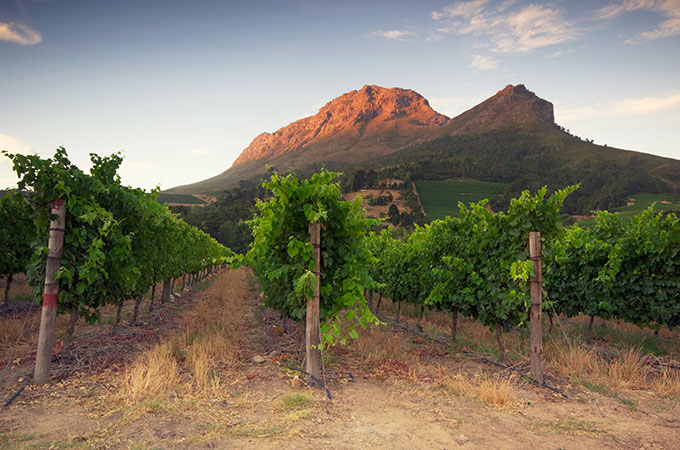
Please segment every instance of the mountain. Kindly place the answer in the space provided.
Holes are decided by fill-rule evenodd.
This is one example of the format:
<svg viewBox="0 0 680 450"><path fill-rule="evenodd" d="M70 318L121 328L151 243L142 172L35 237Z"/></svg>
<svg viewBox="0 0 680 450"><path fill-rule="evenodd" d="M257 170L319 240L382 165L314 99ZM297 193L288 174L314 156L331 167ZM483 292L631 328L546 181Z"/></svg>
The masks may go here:
<svg viewBox="0 0 680 450"><path fill-rule="evenodd" d="M465 134L472 134L512 128L528 130L533 129L555 129L554 114L552 103L538 97L523 85L519 84L515 86L509 85L485 101L450 120L445 130L446 133L458 135Z"/></svg>
<svg viewBox="0 0 680 450"><path fill-rule="evenodd" d="M370 141L377 136L394 135L390 142L403 138L403 143L410 143L427 130L441 126L448 121L447 117L434 111L426 99L414 91L396 88L387 89L382 87L366 85L360 90L347 93L331 101L324 106L313 116L299 120L272 133L263 133L256 137L234 162L232 168L251 161L270 160L281 155L298 151L304 148L308 150L333 140L342 139L350 144L345 152L361 147L364 141ZM393 149L388 142L380 141L370 146L370 153L387 154Z"/></svg>
<svg viewBox="0 0 680 450"><path fill-rule="evenodd" d="M637 192L677 192L680 188L680 161L598 145L570 134L554 122L553 105L521 85L509 85L478 105L451 119L433 110L426 99L412 90L367 85L359 90L349 92L329 102L313 116L299 120L272 133L262 133L245 149L230 168L215 177L193 184L169 189L168 193L202 193L215 192L238 185L240 181L250 181L266 172L268 166L284 171L292 168L303 174L325 167L350 173L363 169L389 172L389 176L419 180L466 178L509 183L508 196L524 189L556 184L561 187L567 184L582 183L582 188L572 198L582 197L572 209L576 211L608 207L621 202L625 195Z"/></svg>
<svg viewBox="0 0 680 450"><path fill-rule="evenodd" d="M429 139L432 132L446 124L449 118L433 110L426 99L412 90L366 85L360 89L346 93L325 104L317 114L294 122L272 133L265 132L258 135L236 160L229 169L217 176L198 183L169 189L167 193L194 193L218 191L237 184L241 180L248 180L265 170L266 165L282 169L304 169L315 164L338 167L383 156L398 149Z"/></svg>

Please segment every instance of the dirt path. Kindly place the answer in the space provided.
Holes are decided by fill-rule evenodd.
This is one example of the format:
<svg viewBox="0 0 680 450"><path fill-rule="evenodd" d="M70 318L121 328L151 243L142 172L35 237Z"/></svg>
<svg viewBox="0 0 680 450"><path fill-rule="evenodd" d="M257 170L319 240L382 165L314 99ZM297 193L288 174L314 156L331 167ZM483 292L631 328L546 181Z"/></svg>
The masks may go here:
<svg viewBox="0 0 680 450"><path fill-rule="evenodd" d="M388 327L361 332L360 342L326 351L326 379L333 398L330 402L321 390L304 386L298 373L283 366L297 364L300 337L297 325L283 322L275 312L261 308L262 299L245 271L223 273L184 310L180 321L173 318L173 349L179 382L173 387L134 401L125 397L126 374L144 349L129 349L126 366L94 373L80 372L44 388L32 387L10 407L0 410L0 448L233 448L336 449L527 448L551 449L676 448L680 432L680 408L677 401L660 401L648 392L632 392L625 401L569 385L560 385L571 397L566 400L545 389L533 387L478 360ZM197 385L198 371L190 362L201 339L205 342L213 328L229 338L217 359L211 361L212 372L207 385Z"/></svg>
<svg viewBox="0 0 680 450"><path fill-rule="evenodd" d="M416 197L420 208L423 215L426 217L427 215L424 208L420 197L415 184L413 181L411 182L413 193L414 193Z"/></svg>

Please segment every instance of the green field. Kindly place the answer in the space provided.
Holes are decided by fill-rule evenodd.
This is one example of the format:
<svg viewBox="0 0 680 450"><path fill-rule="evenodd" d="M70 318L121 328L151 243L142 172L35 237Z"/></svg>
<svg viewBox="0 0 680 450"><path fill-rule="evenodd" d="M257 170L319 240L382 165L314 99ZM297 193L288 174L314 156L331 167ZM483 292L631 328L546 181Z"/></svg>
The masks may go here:
<svg viewBox="0 0 680 450"><path fill-rule="evenodd" d="M636 194L632 196L635 200L633 205L620 207L611 211L619 214L624 221L628 221L634 216L640 213L651 205L656 201L655 212L669 211L680 212L680 196L674 196L666 194ZM596 219L592 218L588 218L578 222L579 226L586 227L594 225ZM670 204L659 203L662 201L672 202Z"/></svg>
<svg viewBox="0 0 680 450"><path fill-rule="evenodd" d="M206 202L192 195L186 194L172 194L160 193L157 200L162 203L176 203L181 204L202 205L206 203Z"/></svg>
<svg viewBox="0 0 680 450"><path fill-rule="evenodd" d="M467 204L485 199L489 199L494 198L502 194L507 185L502 183L496 183L476 181L417 181L415 184L428 220L442 219L447 216L456 217L459 215L458 202L463 202Z"/></svg>

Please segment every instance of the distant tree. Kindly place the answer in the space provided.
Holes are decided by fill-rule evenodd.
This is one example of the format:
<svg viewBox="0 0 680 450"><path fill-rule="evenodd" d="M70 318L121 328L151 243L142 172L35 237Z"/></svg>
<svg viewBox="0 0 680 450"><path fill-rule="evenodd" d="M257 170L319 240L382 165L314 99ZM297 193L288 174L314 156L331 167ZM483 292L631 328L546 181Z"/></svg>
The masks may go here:
<svg viewBox="0 0 680 450"><path fill-rule="evenodd" d="M369 188L376 188L378 185L378 175L376 171L372 169L370 169L366 175L365 184L364 182L364 187Z"/></svg>
<svg viewBox="0 0 680 450"><path fill-rule="evenodd" d="M359 169L354 175L354 179L352 185L352 189L353 191L357 191L365 187L366 181L366 173L363 169Z"/></svg>
<svg viewBox="0 0 680 450"><path fill-rule="evenodd" d="M399 209L398 208L395 204L391 204L388 209L388 215L391 223L395 225L399 225L400 219L401 218Z"/></svg>

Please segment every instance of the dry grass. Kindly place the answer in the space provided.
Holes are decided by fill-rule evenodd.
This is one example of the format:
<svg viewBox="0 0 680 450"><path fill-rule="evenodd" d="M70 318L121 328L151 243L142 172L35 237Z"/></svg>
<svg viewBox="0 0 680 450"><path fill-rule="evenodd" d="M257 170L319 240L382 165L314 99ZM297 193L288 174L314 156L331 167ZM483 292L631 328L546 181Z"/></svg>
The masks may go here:
<svg viewBox="0 0 680 450"><path fill-rule="evenodd" d="M193 369L194 381L198 388L202 389L207 387L210 377L214 360L211 354L212 350L206 341L203 340L196 343L190 347L189 358Z"/></svg>
<svg viewBox="0 0 680 450"><path fill-rule="evenodd" d="M444 388L447 392L456 396L465 397L471 397L474 390L474 386L469 377L460 373L454 375L442 376L438 376L439 385Z"/></svg>
<svg viewBox="0 0 680 450"><path fill-rule="evenodd" d="M477 400L494 409L504 411L517 408L519 403L516 391L517 379L513 376L507 377L497 376L490 376L487 374L481 373L475 376L471 376L460 373L452 375L444 375L444 369L440 368L434 372L438 372L435 378L440 386L447 392L456 396Z"/></svg>
<svg viewBox="0 0 680 450"><path fill-rule="evenodd" d="M644 355L637 347L619 351L608 357L598 354L596 349L579 346L569 346L562 341L556 341L547 346L545 350L547 368L591 389L603 393L610 392L620 392L633 389L649 389L654 387L655 383L659 383L653 375L650 366L646 364Z"/></svg>
<svg viewBox="0 0 680 450"><path fill-rule="evenodd" d="M653 342L652 331L610 321L603 323L599 320L595 327L599 335L598 342L604 341L605 345L598 348L590 348L578 342L588 318L578 317L562 323L566 328L567 336L558 328L552 337L544 337L544 353L546 369L549 373L560 375L595 392L614 395L636 389L653 390L663 397L674 397L678 378L671 374L660 375L652 373L652 367L646 363L646 355L651 345L664 345L671 357L676 349L662 338L661 343ZM412 362L414 358L404 344L404 340L395 337L393 331L378 328L361 332L359 341L354 344L356 350L368 364L389 358ZM472 382L462 377L439 377L440 380L445 379L446 388L456 395L470 396L469 392L475 392L473 396L494 407L503 409L506 399L512 405L511 382L495 379L483 379ZM458 322L458 336L457 345L480 355L489 355L498 351L495 335L479 322L461 317ZM502 335L510 359L523 360L528 355L528 337L517 331ZM450 333L451 317L448 313L431 311L426 314L423 324L426 330L445 335ZM402 321L415 322L418 310L404 304L402 311ZM641 341L644 346L622 345L615 346L619 338L629 342ZM384 312L392 312L395 308L389 300L383 300Z"/></svg>
<svg viewBox="0 0 680 450"><path fill-rule="evenodd" d="M680 400L680 374L676 371L663 370L660 376L658 376L652 380L651 385L652 389L659 397Z"/></svg>
<svg viewBox="0 0 680 450"><path fill-rule="evenodd" d="M477 387L477 395L480 400L494 408L500 410L506 410L514 408L517 404L517 399L514 393L513 384L513 380L508 378L482 378Z"/></svg>
<svg viewBox="0 0 680 450"><path fill-rule="evenodd" d="M126 402L136 402L149 397L164 394L178 385L180 380L178 363L174 356L172 344L162 343L155 346L138 357L126 371L120 394Z"/></svg>
<svg viewBox="0 0 680 450"><path fill-rule="evenodd" d="M0 345L5 346L15 345L14 344L19 336L24 333L22 331L22 326L24 323L24 318L20 319L4 319L2 322L2 327L0 327Z"/></svg>
<svg viewBox="0 0 680 450"><path fill-rule="evenodd" d="M593 391L616 395L623 392L638 389L655 391L662 397L676 397L679 376L672 373L658 374L647 362L647 353L666 354L670 361L680 352L680 348L677 344L678 331L661 330L658 336L654 336L653 331L614 321L597 321L593 330L600 347L589 348L582 342L584 330L588 320L587 316L561 321L551 337L544 337L544 357L547 371L565 377ZM498 351L494 334L480 323L466 318L460 318L458 322L458 338L457 345L480 355L489 355ZM394 354L404 354L398 342L391 342L390 336L381 336L375 332L368 335L370 342L360 342L356 347L370 360ZM509 358L523 360L528 354L528 337L517 331L502 335ZM426 330L445 335L450 333L451 317L448 313L431 311L426 314L423 325ZM460 379L449 379L449 388L456 392L472 389ZM415 321L416 309L403 307L403 321ZM385 303L385 311L393 311L393 306L389 300ZM409 354L401 358L408 361ZM362 334L361 340L366 340Z"/></svg>
<svg viewBox="0 0 680 450"><path fill-rule="evenodd" d="M220 392L222 387L221 379L219 375L220 369L227 370L237 367L239 363L237 349L233 342L225 337L218 331L213 330L191 344L187 349L188 361L193 377L194 386L200 391L214 396Z"/></svg>
<svg viewBox="0 0 680 450"><path fill-rule="evenodd" d="M240 366L239 355L239 340L245 329L241 312L244 307L242 294L247 288L246 271L242 270L237 272L231 272L225 276L218 278L204 294L201 301L187 316L183 322L185 333L186 350L194 378L194 385L202 392L216 395L221 390L221 381L217 370L224 372Z"/></svg>
<svg viewBox="0 0 680 450"><path fill-rule="evenodd" d="M208 289L204 291L200 301L183 319L181 327L182 332L165 343L157 345L145 352L127 368L124 380L121 384L120 396L130 403L157 396L165 395L173 389L176 394L190 394L215 398L223 394L223 375L239 366L239 338L244 330L241 312L246 282L245 270L230 272L216 279ZM190 375L181 377L179 373L186 373Z"/></svg>
<svg viewBox="0 0 680 450"><path fill-rule="evenodd" d="M550 368L562 373L571 378L596 377L601 377L606 371L603 360L591 349L586 348L579 346L569 346L561 342L554 342L545 346L544 353L546 356L546 362L549 364Z"/></svg>
<svg viewBox="0 0 680 450"><path fill-rule="evenodd" d="M384 325L370 326L366 328L358 328L359 338L350 342L354 352L364 360L365 364L370 365L376 364L387 359L402 360L407 360L412 359L413 355L409 353L405 341L401 335Z"/></svg>
<svg viewBox="0 0 680 450"><path fill-rule="evenodd" d="M207 328L222 327L233 333L242 328L240 321L243 303L242 293L247 290L247 269L242 269L238 271L232 271L216 279L204 293L201 301L186 317L183 324L186 330L203 330Z"/></svg>
<svg viewBox="0 0 680 450"><path fill-rule="evenodd" d="M649 371L649 367L644 364L643 357L637 349L632 348L625 352L620 353L618 357L609 362L608 366L607 375L608 383L615 389L628 389L647 386Z"/></svg>

